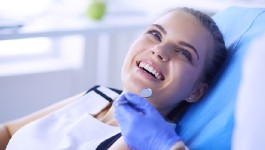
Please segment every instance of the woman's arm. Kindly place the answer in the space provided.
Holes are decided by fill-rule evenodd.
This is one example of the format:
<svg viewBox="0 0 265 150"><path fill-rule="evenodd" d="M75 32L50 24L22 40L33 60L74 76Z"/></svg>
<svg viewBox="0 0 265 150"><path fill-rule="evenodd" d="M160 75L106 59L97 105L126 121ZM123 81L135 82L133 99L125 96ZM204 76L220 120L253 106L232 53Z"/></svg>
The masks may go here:
<svg viewBox="0 0 265 150"><path fill-rule="evenodd" d="M64 100L63 100L48 107L36 112L22 118L17 119L0 125L0 150L5 149L6 146L8 142L14 133L19 129L25 125L35 120L44 116L61 108L77 100L85 94L85 92L83 92L79 94Z"/></svg>
<svg viewBox="0 0 265 150"><path fill-rule="evenodd" d="M124 140L122 136L108 149L111 150L115 150L119 149L126 150L130 150L130 149ZM175 143L170 150L188 150L186 146L185 148L185 144L181 141L179 141ZM162 142L161 144L163 144Z"/></svg>
<svg viewBox="0 0 265 150"><path fill-rule="evenodd" d="M9 140L11 137L11 136L7 128L5 127L7 126L1 125L0 126L0 150L5 150L6 146L7 145Z"/></svg>
<svg viewBox="0 0 265 150"><path fill-rule="evenodd" d="M177 142L172 146L170 150L187 150L189 149L185 146L184 142L180 141Z"/></svg>

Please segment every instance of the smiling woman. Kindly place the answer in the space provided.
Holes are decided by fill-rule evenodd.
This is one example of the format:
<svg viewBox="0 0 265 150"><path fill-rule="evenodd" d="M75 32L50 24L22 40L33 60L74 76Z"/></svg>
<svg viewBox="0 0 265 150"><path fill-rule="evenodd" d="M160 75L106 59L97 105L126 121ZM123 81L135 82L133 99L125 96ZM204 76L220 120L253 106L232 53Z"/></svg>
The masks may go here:
<svg viewBox="0 0 265 150"><path fill-rule="evenodd" d="M200 22L197 20L202 19L202 14L197 14L196 20L192 13L196 14L196 12L188 9L183 9L186 11L178 11L174 10L170 11L155 21L154 23L147 27L146 31L135 41L127 55L124 64L122 72L122 78L125 90L135 93L140 89L146 86L154 89L154 96L155 100L149 100L158 110L161 109L160 113L166 115L178 104L183 100L191 97L190 102L194 102L200 99L203 95L207 88L208 85L200 81L205 80L206 76L209 77L208 68L205 64L212 65L211 59L219 52L212 52L211 49L217 48L225 49L224 44L221 44L220 34L212 33ZM219 57L215 65L221 65ZM207 83L210 83L211 78L207 78ZM223 54L217 56L226 57ZM212 39L214 35L217 39ZM217 46L218 41L220 44ZM160 82L162 78L163 82ZM194 93L191 96L190 93Z"/></svg>
<svg viewBox="0 0 265 150"><path fill-rule="evenodd" d="M12 135L5 135L5 139L11 138L6 149L40 149L45 147L47 149L99 149L103 144L104 149L144 149L143 145L132 145L127 137L123 127L119 128L119 123L131 118L125 113L120 113L120 109L127 108L131 112L130 104L137 103L141 103L145 107L151 108L157 119L159 119L158 124L165 127L167 133L165 136L161 136L160 141L152 143L156 146L150 149L170 149L176 141L175 149L184 149L184 144L176 134L174 129L177 115L175 111L180 111L178 107L181 103L186 102L190 103L197 102L205 93L214 76L209 76L217 74L226 56L226 51L222 35L213 20L208 16L198 11L187 8L177 8L166 13L157 19L150 25L146 29L135 41L130 48L125 58L122 68L121 77L123 84L123 94L120 90L111 89L101 86L97 86L91 89L87 92L71 99L55 105L40 112L38 112L23 119L8 123L3 127ZM146 88L152 89L152 96L147 98L137 95L141 90ZM115 117L115 108L112 104L113 101L117 101L117 103L128 102L121 105L115 105L118 110ZM141 115L151 117L153 115L148 112L142 112ZM143 122L140 127L144 129L149 126ZM172 140L167 141L166 136L173 136ZM210 70L213 65L216 69L214 73ZM132 123L127 126L128 127L135 125L140 125ZM165 142L165 146L160 145L159 142ZM125 135L125 142L123 139L120 135ZM31 143L27 145L21 143ZM156 134L155 130L151 133ZM170 115L174 116L169 119Z"/></svg>
<svg viewBox="0 0 265 150"><path fill-rule="evenodd" d="M138 38L131 48L124 63L122 74L123 74L122 78L124 85L126 91L137 93L137 90L146 86L154 89L154 94L155 100L149 100L158 109L164 109L168 107L173 107L181 101L186 98L193 88L194 84L202 72L202 70L207 51L213 47L202 39L207 39L211 40L211 36L192 16L185 13L176 11L176 12L169 13L163 16L154 22L156 25L149 26L143 35ZM138 62L147 64L161 76L163 77L163 82L161 82L140 69L135 69L141 74L134 73L134 62ZM187 43L193 47L195 47L199 50L201 59L198 60L195 52L181 43ZM202 84L200 92L198 96L202 95L206 87ZM167 112L160 112L165 115L172 109L167 109ZM150 82L149 80L153 80L155 82ZM173 18L177 18L172 22ZM173 83L181 83L179 84L171 84ZM200 39L199 36L204 38ZM177 98L180 101L176 101Z"/></svg>

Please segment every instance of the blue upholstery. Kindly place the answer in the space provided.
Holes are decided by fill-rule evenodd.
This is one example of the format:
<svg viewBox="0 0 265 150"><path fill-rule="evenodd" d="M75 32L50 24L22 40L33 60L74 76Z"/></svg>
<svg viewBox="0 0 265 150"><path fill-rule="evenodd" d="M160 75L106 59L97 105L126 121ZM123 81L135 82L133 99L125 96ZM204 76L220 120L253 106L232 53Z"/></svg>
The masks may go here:
<svg viewBox="0 0 265 150"><path fill-rule="evenodd" d="M231 142L234 124L234 112L241 76L242 61L245 54L249 46L253 40L264 33L265 33L265 8L250 8L230 7L214 15L213 17L223 33L228 50L231 55L226 67L219 81L209 94L200 102L191 106L179 124L179 133L188 146L193 150L227 150L231 149Z"/></svg>

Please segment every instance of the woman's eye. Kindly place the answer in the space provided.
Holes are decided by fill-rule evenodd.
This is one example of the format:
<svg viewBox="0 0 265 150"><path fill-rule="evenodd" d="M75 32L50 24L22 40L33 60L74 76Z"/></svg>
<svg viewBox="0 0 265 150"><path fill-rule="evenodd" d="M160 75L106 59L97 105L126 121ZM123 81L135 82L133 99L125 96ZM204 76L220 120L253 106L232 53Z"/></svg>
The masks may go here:
<svg viewBox="0 0 265 150"><path fill-rule="evenodd" d="M177 52L183 56L190 62L192 62L192 57L189 51L188 51L184 49L177 49L176 52Z"/></svg>
<svg viewBox="0 0 265 150"><path fill-rule="evenodd" d="M160 41L161 41L161 35L159 31L153 30L148 31L149 35L150 34L155 38Z"/></svg>

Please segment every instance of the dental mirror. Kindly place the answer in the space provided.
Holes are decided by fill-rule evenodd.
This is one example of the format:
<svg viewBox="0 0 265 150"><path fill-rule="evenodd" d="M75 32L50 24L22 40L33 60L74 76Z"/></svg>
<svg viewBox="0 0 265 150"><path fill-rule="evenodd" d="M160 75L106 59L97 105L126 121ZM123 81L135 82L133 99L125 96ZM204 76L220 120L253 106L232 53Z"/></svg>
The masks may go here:
<svg viewBox="0 0 265 150"><path fill-rule="evenodd" d="M152 96L152 89L148 88L145 88L141 90L139 94L141 96L145 98L148 98Z"/></svg>

